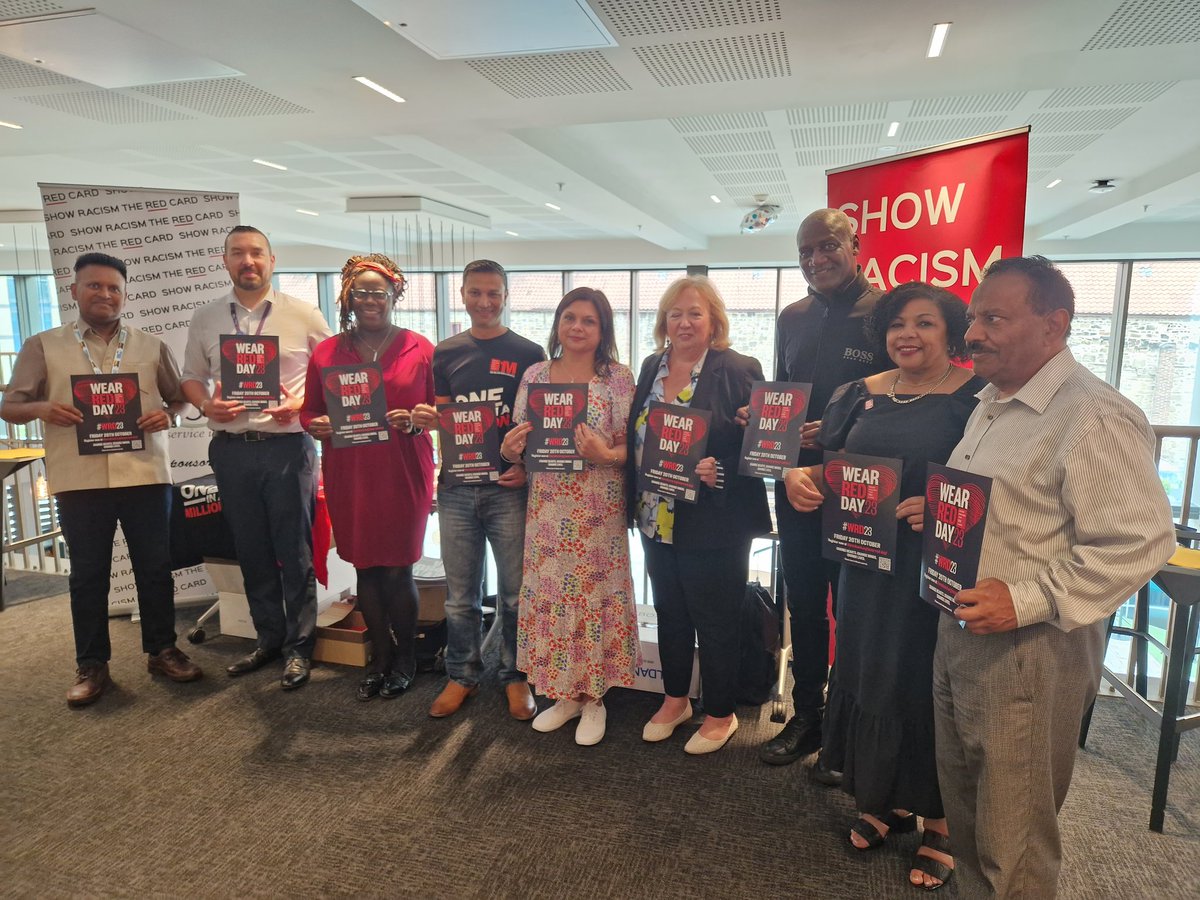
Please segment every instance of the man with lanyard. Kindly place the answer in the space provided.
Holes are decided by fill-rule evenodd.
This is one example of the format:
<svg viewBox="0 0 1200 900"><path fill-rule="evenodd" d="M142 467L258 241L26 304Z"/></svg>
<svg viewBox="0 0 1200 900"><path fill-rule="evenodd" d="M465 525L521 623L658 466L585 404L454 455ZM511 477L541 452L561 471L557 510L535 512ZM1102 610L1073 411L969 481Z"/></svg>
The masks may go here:
<svg viewBox="0 0 1200 900"><path fill-rule="evenodd" d="M505 688L509 712L515 719L528 720L537 712L524 675L516 669L517 606L522 577L526 505L526 475L523 464L506 465L495 485L451 485L439 481L438 502L441 542L448 592L446 607L448 638L446 664L449 681L428 712L435 719L454 714L476 690L482 673L481 645L482 593L486 540L491 544L497 567L497 614L500 643L499 681ZM460 295L471 321L471 328L436 345L433 360L435 402L493 401L500 440L511 426L516 392L526 367L545 358L541 347L509 330L500 320L508 296L507 273L497 262L476 259L465 267ZM436 408L421 403L412 410L414 426L436 428Z"/></svg>
<svg viewBox="0 0 1200 900"><path fill-rule="evenodd" d="M317 607L312 548L312 527L316 482L316 455L313 440L301 430L297 412L302 403L306 370L312 350L331 333L320 311L312 305L273 290L271 280L275 261L267 237L257 228L239 224L227 235L223 260L234 286L229 295L195 310L185 351L183 388L188 400L207 417L214 434L208 452L220 493L224 516L230 525L257 638L256 650L226 668L231 677L247 673L286 655L282 689L296 689L308 680L315 635ZM240 401L223 399L220 381L220 335L277 335L279 343L281 397L276 405L251 412Z"/></svg>
<svg viewBox="0 0 1200 900"><path fill-rule="evenodd" d="M851 220L840 210L820 209L805 217L797 234L800 268L811 290L807 296L785 308L778 318L776 340L776 380L813 383L798 467L821 463L821 450L813 444L826 405L837 386L880 372L890 366L888 359L878 359L862 325L882 293L870 285L856 262L860 244ZM836 590L838 566L822 558L821 512L799 513L788 503L784 482L777 482L775 507L791 625L793 688L793 715L781 732L760 747L760 759L770 764L785 765L820 749L828 665L829 625L826 602L831 588ZM837 779L818 764L813 776L828 783Z"/></svg>
<svg viewBox="0 0 1200 900"><path fill-rule="evenodd" d="M170 465L166 433L183 402L179 370L169 350L158 338L120 322L126 287L125 262L102 253L88 253L77 258L71 293L79 308L78 320L30 337L22 346L0 409L0 416L11 423L44 422L47 475L71 559L69 586L78 671L76 680L67 693L68 706L84 706L98 700L110 682L108 663L111 656L107 610L115 529L119 522L124 531L136 585L143 650L149 654L147 670L181 682L198 680L203 672L175 647L174 587L169 547L171 492ZM86 453L77 430L85 419L73 401L72 375L114 376L135 374L143 412L136 422L143 447L126 451Z"/></svg>

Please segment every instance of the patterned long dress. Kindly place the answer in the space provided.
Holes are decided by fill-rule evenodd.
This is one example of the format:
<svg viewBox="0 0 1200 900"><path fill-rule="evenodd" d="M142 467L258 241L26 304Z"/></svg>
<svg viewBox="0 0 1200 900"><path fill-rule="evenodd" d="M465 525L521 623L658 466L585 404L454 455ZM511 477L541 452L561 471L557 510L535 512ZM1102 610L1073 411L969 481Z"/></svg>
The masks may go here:
<svg viewBox="0 0 1200 900"><path fill-rule="evenodd" d="M556 700L579 696L602 697L610 686L632 686L639 647L624 506L624 467L611 468L587 463L581 473L531 473L526 528L523 581L520 593L517 644L517 668L526 673L535 692ZM622 443L635 386L629 368L614 364L608 378L593 377L589 384L587 424L615 447ZM514 421L526 421L528 384L549 383L549 362L532 365L525 373L515 400Z"/></svg>

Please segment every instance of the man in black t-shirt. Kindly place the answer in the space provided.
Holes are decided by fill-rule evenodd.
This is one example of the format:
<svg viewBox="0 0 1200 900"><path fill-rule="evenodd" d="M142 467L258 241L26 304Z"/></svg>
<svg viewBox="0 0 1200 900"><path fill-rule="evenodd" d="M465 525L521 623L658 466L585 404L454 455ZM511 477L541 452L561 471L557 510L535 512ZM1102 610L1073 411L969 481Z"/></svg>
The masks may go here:
<svg viewBox="0 0 1200 900"><path fill-rule="evenodd" d="M800 266L811 293L786 307L778 318L776 340L776 380L813 383L803 436L805 443L797 466L820 464L823 452L813 444L826 404L838 386L885 370L890 364L888 358L879 358L862 325L882 294L868 282L857 264L859 241L850 219L840 210L821 209L804 218L797 235ZM771 764L788 764L820 748L828 665L829 622L826 606L831 587L836 591L838 565L822 558L820 512L799 513L788 503L784 481L778 481L775 506L791 624L794 715L780 733L760 747L760 758ZM818 767L813 774L828 784L834 777Z"/></svg>
<svg viewBox="0 0 1200 900"><path fill-rule="evenodd" d="M499 681L505 687L510 715L523 721L533 717L537 709L523 674L516 669L517 606L522 577L526 506L526 474L522 464L506 467L496 484L452 485L439 480L438 505L442 554L447 584L446 610L448 637L446 655L448 682L429 710L436 719L454 714L476 690L482 673L482 589L486 540L491 546L497 568L497 615L500 643ZM493 401L501 441L510 427L517 389L526 367L545 358L542 348L501 325L501 317L508 295L506 270L491 260L476 260L465 266L460 294L471 321L471 328L436 345L433 360L435 403ZM436 428L436 411L421 404L412 410L415 424Z"/></svg>

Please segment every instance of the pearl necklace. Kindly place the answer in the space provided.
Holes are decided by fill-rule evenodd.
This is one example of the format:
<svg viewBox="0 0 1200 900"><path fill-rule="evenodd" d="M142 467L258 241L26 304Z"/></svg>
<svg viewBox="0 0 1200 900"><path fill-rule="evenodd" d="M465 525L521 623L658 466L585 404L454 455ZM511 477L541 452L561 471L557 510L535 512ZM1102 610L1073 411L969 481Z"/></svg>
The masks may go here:
<svg viewBox="0 0 1200 900"><path fill-rule="evenodd" d="M898 399L895 393L895 389L900 382L900 374L898 373L887 393L887 395L892 402L896 404L903 405L912 403L927 396L935 390L946 381L954 368L952 363L949 363L946 370L940 378L925 392L913 397L906 399Z"/></svg>

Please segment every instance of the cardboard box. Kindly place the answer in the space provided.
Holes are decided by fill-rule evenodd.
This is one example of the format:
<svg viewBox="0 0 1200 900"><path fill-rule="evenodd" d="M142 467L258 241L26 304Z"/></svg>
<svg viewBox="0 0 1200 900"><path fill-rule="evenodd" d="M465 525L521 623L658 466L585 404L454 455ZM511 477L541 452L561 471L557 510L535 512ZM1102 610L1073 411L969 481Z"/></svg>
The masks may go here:
<svg viewBox="0 0 1200 900"><path fill-rule="evenodd" d="M321 662L361 667L365 666L372 660L373 650L362 614L355 609L355 598L348 597L335 601L318 615L314 659Z"/></svg>
<svg viewBox="0 0 1200 900"><path fill-rule="evenodd" d="M422 622L438 622L445 619L445 606L447 595L447 588L445 582L427 582L417 581L419 596L419 610L418 619Z"/></svg>
<svg viewBox="0 0 1200 900"><path fill-rule="evenodd" d="M240 568L235 561L222 559L206 558L205 563L210 581L216 589L219 606L220 634L255 640L258 636L251 617Z"/></svg>
<svg viewBox="0 0 1200 900"><path fill-rule="evenodd" d="M657 628L655 624L639 623L639 639L642 661L640 665L635 667L633 689L660 694L664 693L662 665L657 637ZM700 677L698 651L693 656L692 675L688 695L694 699L700 696Z"/></svg>

